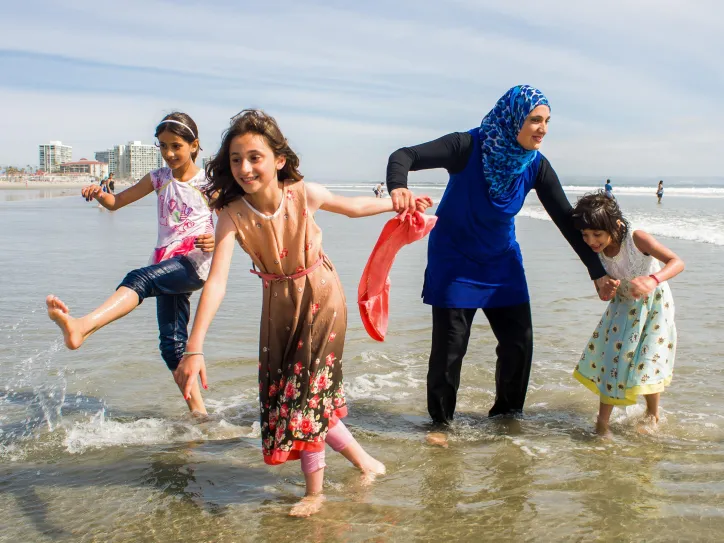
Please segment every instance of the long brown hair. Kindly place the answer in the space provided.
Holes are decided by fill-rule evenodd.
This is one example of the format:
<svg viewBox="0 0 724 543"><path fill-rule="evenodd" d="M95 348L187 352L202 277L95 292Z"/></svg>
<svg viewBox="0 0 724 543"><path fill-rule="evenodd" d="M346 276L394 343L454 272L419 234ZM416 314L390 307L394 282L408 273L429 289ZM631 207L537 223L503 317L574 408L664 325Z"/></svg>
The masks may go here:
<svg viewBox="0 0 724 543"><path fill-rule="evenodd" d="M290 180L298 181L304 178L299 171L299 158L291 148L282 133L275 119L260 110L246 109L233 118L230 126L223 135L221 146L217 154L206 166L206 176L209 182L204 189L205 194L212 202L211 206L215 209L220 209L232 202L244 196L244 191L234 178L231 170L230 159L230 147L232 140L236 137L251 133L263 137L273 152L275 157L284 157L286 162L282 169L277 174L280 181Z"/></svg>
<svg viewBox="0 0 724 543"><path fill-rule="evenodd" d="M178 136L188 143L191 144L199 138L198 126L188 114L181 112L172 112L164 117L162 121L156 126L155 135L157 139L161 133L168 132ZM191 153L192 162L195 161L201 148L199 143L197 150ZM174 122L164 122L166 121L176 121ZM183 126L177 123L181 123L185 126Z"/></svg>

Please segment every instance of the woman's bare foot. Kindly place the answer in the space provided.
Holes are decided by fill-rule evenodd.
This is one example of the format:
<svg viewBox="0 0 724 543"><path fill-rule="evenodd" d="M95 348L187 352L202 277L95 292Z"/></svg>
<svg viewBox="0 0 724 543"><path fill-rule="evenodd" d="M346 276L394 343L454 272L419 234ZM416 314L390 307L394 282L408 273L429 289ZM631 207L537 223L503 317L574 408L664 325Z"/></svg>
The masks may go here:
<svg viewBox="0 0 724 543"><path fill-rule="evenodd" d="M440 447L444 448L448 448L448 439L446 434L442 432L429 432L426 437L426 442L431 445Z"/></svg>
<svg viewBox="0 0 724 543"><path fill-rule="evenodd" d="M289 516L298 517L308 517L319 512L325 499L324 495L320 494L304 496L298 503L293 506L289 513Z"/></svg>
<svg viewBox="0 0 724 543"><path fill-rule="evenodd" d="M78 349L82 344L85 338L76 325L76 319L72 318L69 313L69 309L66 304L62 302L59 298L53 295L48 295L46 299L47 310L49 318L55 322L61 330L63 334L66 347L72 350Z"/></svg>

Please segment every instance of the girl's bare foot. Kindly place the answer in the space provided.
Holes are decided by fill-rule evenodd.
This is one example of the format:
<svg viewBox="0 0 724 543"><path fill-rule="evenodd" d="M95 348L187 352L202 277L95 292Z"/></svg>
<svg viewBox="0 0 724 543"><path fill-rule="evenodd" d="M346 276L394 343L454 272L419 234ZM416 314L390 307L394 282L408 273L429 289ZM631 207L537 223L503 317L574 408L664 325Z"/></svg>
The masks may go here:
<svg viewBox="0 0 724 543"><path fill-rule="evenodd" d="M608 422L603 422L599 420L596 424L596 432L602 439L609 440L613 439L613 435L610 429Z"/></svg>
<svg viewBox="0 0 724 543"><path fill-rule="evenodd" d="M658 426L659 418L657 414L653 414L647 411L643 419L639 424L637 428L638 433L647 435L651 435L655 433Z"/></svg>
<svg viewBox="0 0 724 543"><path fill-rule="evenodd" d="M364 463L359 466L363 473L361 483L362 481L363 486L368 486L375 482L376 478L386 473L386 468L384 464L368 455Z"/></svg>
<svg viewBox="0 0 724 543"><path fill-rule="evenodd" d="M72 318L69 313L69 308L60 299L53 295L48 295L46 299L47 310L49 318L55 322L61 330L63 334L66 347L72 350L78 349L82 344L85 339L75 324L76 319Z"/></svg>
<svg viewBox="0 0 724 543"><path fill-rule="evenodd" d="M298 517L308 517L319 512L325 499L324 495L320 494L304 496L298 503L294 505L290 511L289 516Z"/></svg>
<svg viewBox="0 0 724 543"><path fill-rule="evenodd" d="M427 443L434 446L438 446L444 448L448 448L448 439L446 434L442 432L431 432L427 434L426 439Z"/></svg>

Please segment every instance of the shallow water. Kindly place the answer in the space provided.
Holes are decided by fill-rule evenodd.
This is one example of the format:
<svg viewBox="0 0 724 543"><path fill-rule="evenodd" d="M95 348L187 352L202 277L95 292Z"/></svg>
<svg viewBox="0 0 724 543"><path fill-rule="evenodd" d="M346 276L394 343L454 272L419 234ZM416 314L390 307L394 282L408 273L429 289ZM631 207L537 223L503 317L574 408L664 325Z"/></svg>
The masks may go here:
<svg viewBox="0 0 724 543"><path fill-rule="evenodd" d="M384 344L367 338L354 303L360 273L386 217L352 220L322 213L316 217L325 234L324 248L338 268L350 305L349 331L344 360L350 408L349 426L362 445L387 465L388 475L366 488L344 459L328 450L327 503L320 515L303 521L285 517L289 508L305 491L298 463L272 468L264 465L259 447L256 398L256 360L260 294L259 280L248 273L249 259L237 248L225 300L206 342L211 390L205 396L212 415L203 423L191 419L157 351L155 305L150 299L131 315L97 333L79 351L67 352L44 310L44 296L52 292L62 297L79 316L102 301L130 269L146 263L155 239L155 209L151 198L113 214L77 198L0 201L0 240L7 258L0 291L0 360L3 378L0 403L0 541L351 541L494 541L717 541L724 526L724 426L721 360L724 354L722 283L723 247L705 240L661 238L688 263L686 272L671 283L676 304L679 343L674 381L662 398L663 422L652 436L636 431L643 405L614 411L614 440L602 442L591 433L597 401L570 373L606 305L598 301L584 269L550 221L537 220L538 204L533 195L517 225L532 295L536 350L525 416L521 421L492 421L485 417L493 399L495 341L482 314L478 315L463 370L457 418L447 450L426 445L425 377L430 337L430 310L419 301L426 250L424 242L404 248L393 267L390 335ZM676 234L696 234L696 228L675 222L687 217L723 218L721 209L705 199L671 195L657 208L655 198L633 194L618 196L625 210L638 225L646 218L654 227L681 224Z"/></svg>

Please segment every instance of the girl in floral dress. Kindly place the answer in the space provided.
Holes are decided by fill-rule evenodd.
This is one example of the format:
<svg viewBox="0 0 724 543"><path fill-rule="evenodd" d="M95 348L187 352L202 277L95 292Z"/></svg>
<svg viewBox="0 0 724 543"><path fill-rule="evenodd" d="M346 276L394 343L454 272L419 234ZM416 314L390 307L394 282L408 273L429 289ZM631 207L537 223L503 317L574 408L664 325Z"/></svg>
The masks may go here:
<svg viewBox="0 0 724 543"><path fill-rule="evenodd" d="M259 392L263 456L266 464L275 465L300 458L306 482L306 496L290 512L296 516L306 516L319 511L322 501L325 442L348 459L369 477L384 473L384 465L367 454L351 435L341 420L347 413L341 366L346 328L346 301L335 267L322 251L322 234L313 217L316 210L321 209L354 217L363 217L393 211L391 200L368 197L345 197L334 195L320 185L304 182L298 170L299 160L286 141L273 118L257 110L245 110L235 117L224 136L220 151L207 167L208 194L218 194L214 204L219 213L216 250L209 277L200 300L188 346L188 352L179 369L179 386L189 389L199 374L205 386L206 378L203 344L207 330L223 298L235 239L252 259L253 273L260 278L263 297L259 352ZM421 200L419 207L423 211L429 203Z"/></svg>
<svg viewBox="0 0 724 543"><path fill-rule="evenodd" d="M625 406L635 404L638 395L644 395L647 407L646 417L651 424L657 424L659 417L659 395L672 380L677 337L674 319L674 302L667 281L682 272L685 264L676 254L642 230L634 230L623 217L616 200L607 197L603 191L583 196L574 207L573 216L577 228L581 230L585 242L597 253L608 275L620 281L617 291L588 343L574 372L576 379L601 397L596 429L599 434L609 435L609 418L615 405Z"/></svg>

